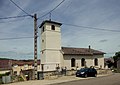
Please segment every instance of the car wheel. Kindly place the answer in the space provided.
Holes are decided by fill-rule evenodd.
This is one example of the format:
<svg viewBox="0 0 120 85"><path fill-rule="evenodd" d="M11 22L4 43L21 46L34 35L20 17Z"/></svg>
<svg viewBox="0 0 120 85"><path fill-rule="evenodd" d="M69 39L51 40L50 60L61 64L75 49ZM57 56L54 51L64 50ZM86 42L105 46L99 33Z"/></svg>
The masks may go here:
<svg viewBox="0 0 120 85"><path fill-rule="evenodd" d="M97 77L97 74L95 74L94 77Z"/></svg>
<svg viewBox="0 0 120 85"><path fill-rule="evenodd" d="M86 79L88 77L86 73L85 76Z"/></svg>

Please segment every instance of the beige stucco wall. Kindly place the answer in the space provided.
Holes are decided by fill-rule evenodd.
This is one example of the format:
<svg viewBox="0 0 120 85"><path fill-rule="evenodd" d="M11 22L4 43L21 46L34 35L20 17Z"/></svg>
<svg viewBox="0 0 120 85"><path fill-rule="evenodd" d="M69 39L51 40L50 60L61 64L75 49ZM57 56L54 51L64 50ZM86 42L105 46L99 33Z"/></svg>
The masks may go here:
<svg viewBox="0 0 120 85"><path fill-rule="evenodd" d="M42 25L44 26L44 32L41 33L41 42L40 40L41 44L41 50L50 49L61 49L61 37L60 26L59 25L51 24L45 23L47 24ZM55 25L55 30L51 30L51 25ZM42 31L42 28L41 29ZM43 43L43 41L44 41L44 42Z"/></svg>
<svg viewBox="0 0 120 85"><path fill-rule="evenodd" d="M41 64L44 64L44 71L50 71L55 70L56 66L59 64L60 67L61 65L61 38L60 25L46 23L43 25L44 27L44 32L41 32ZM51 25L54 25L55 26L55 30L51 30ZM40 29L42 30L43 27Z"/></svg>
<svg viewBox="0 0 120 85"><path fill-rule="evenodd" d="M86 62L86 66L88 67L93 66L100 68L102 66L103 69L104 67L104 59L103 55L99 55L89 56L75 55L64 55L64 62L63 60L64 66L63 64L64 68L66 65L67 69L71 70L72 69L76 69L77 65L79 67L77 68L82 68L81 63L81 59L84 58ZM76 60L75 63L76 64L75 67L71 67L71 59L74 58ZM98 66L95 66L94 63L94 59L97 58L98 60Z"/></svg>
<svg viewBox="0 0 120 85"><path fill-rule="evenodd" d="M41 64L44 64L44 71L50 71L55 70L56 67L59 63L59 67L68 67L66 68L71 70L72 68L76 69L76 68L77 65L80 69L81 67L81 59L84 58L86 59L86 63L87 67L94 66L94 59L97 58L98 60L98 66L96 67L100 67L100 66L104 67L104 57L101 55L88 56L78 55L65 55L63 56L64 53L62 53L61 48L61 32L60 25L53 24L49 23L46 23L42 26L44 26L44 32L42 32L43 27L41 27ZM76 62L74 63L76 64L75 67L72 67L71 66L71 59L74 58L75 58ZM55 30L51 30L51 25L55 25Z"/></svg>
<svg viewBox="0 0 120 85"><path fill-rule="evenodd" d="M45 62L40 63L43 64L44 64L44 71L50 71L55 70L56 65L60 64L59 65L61 68L61 60L64 60L62 59L61 59L60 55L61 57L61 53L60 50L53 50L55 51L51 50L46 50L44 56L42 57L44 61ZM44 57L46 58L43 58Z"/></svg>
<svg viewBox="0 0 120 85"><path fill-rule="evenodd" d="M49 31L46 31L46 49L59 49L60 51L61 47L61 34L59 32L55 32L51 31L53 32Z"/></svg>
<svg viewBox="0 0 120 85"><path fill-rule="evenodd" d="M17 75L20 75L20 71L23 70L35 69L34 68L32 65L24 66L25 65L21 66L14 66L12 67L13 73L16 72L17 72ZM41 69L40 66L39 64L37 70L40 70Z"/></svg>

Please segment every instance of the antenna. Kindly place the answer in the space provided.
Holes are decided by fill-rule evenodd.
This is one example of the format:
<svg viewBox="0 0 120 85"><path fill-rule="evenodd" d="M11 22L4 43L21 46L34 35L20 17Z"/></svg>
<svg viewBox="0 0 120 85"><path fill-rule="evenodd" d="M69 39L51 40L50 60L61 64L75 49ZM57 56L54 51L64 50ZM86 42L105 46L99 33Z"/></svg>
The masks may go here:
<svg viewBox="0 0 120 85"><path fill-rule="evenodd" d="M51 22L51 11L49 14L49 19Z"/></svg>

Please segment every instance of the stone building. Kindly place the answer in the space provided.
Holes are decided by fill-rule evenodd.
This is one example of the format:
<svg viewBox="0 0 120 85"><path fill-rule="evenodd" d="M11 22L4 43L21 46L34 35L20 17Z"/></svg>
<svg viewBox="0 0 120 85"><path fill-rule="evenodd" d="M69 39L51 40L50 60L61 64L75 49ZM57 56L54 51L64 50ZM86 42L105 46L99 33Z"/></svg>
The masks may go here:
<svg viewBox="0 0 120 85"><path fill-rule="evenodd" d="M66 47L62 47L61 44L61 30L60 26L62 25L61 23L47 20L45 21L43 21L40 27L41 29L41 40L40 38L41 44L41 60L42 70L45 71L52 71L56 70L57 67L61 68L65 68L66 66L67 70L75 69L79 68L86 67L94 66L100 68L104 68L104 54L106 53L97 50L91 49L90 45L88 48L82 48Z"/></svg>

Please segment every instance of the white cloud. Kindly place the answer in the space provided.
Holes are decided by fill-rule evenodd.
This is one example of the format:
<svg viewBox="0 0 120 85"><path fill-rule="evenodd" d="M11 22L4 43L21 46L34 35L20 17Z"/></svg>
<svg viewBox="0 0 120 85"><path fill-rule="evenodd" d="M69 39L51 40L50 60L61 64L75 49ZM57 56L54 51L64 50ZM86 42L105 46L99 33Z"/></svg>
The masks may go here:
<svg viewBox="0 0 120 85"><path fill-rule="evenodd" d="M120 1L116 0L109 0L109 2L106 0L91 0L93 1L85 0L65 0L65 1L62 5L52 12L52 19L58 21L62 22L67 23L85 26L106 29L119 30L120 24L119 26L120 20L119 21L120 16L119 7ZM61 30L62 28L62 46L82 47L88 47L88 45L90 45L95 49L102 49L102 51L109 52L114 52L118 50L119 50L119 45L118 47L120 41L119 36L120 38L120 33L114 32L101 31L97 30L89 29L78 27L68 26L63 24ZM15 20L20 20L13 23L0 23L0 32L7 32L5 33L0 33L0 38L12 37L29 36L33 36L33 19L27 19L21 18L25 20L17 19L12 19ZM39 17L43 15L48 12L61 2L62 0L36 0L12 0L16 3L27 12L31 14L37 13ZM14 40L2 41L0 42L1 46L0 51L4 51L8 52L10 50L24 54L24 52L28 53L33 52L33 40L31 39L22 39L20 40ZM9 16L24 15L25 13L20 10L10 2L4 1L3 5L1 6L0 17ZM103 41L108 40L107 42L102 43L98 42L101 40ZM39 23L43 21L42 20L38 20L38 24L41 24ZM48 16L43 18L44 19L48 19ZM7 22L6 20L3 21Z"/></svg>

